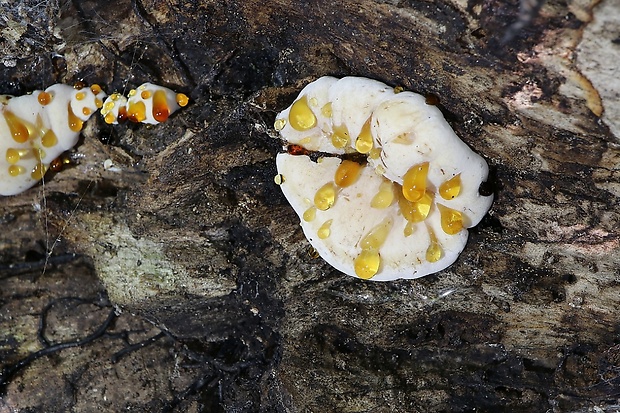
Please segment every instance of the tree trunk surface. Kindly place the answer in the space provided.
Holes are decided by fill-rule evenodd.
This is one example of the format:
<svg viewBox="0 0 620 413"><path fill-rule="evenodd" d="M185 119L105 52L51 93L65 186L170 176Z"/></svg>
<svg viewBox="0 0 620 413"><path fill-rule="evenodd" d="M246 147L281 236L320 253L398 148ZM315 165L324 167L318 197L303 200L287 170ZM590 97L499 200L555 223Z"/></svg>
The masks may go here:
<svg viewBox="0 0 620 413"><path fill-rule="evenodd" d="M22 194L0 199L0 386L0 412L172 411L176 412L462 412L469 411L554 412L618 411L620 404L620 200L620 5L611 0L549 0L530 20L517 0L299 1L182 1L38 2L30 0L1 5L1 93L20 94L57 83L99 83L109 92L151 81L190 95L191 103L162 125L105 125L100 118L90 120L69 167ZM439 107L459 136L490 163L496 199L487 217L471 231L468 244L456 263L439 273L418 279L379 283L347 277L313 254L295 214L274 182L275 156L283 146L272 127L276 113L289 106L304 85L324 75L367 77L439 98Z"/></svg>

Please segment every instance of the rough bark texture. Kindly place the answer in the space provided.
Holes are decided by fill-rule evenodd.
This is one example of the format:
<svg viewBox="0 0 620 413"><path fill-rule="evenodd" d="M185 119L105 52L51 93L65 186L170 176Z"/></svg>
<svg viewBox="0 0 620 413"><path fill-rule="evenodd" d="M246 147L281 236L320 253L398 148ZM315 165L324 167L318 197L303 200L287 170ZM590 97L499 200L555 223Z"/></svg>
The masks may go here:
<svg viewBox="0 0 620 413"><path fill-rule="evenodd" d="M540 412L617 411L620 407L620 283L620 175L618 79L620 7L612 0L549 0L535 19L504 46L499 41L520 13L517 0L303 1L75 1L71 4L28 1L3 7L1 92L17 94L59 82L98 82L110 91L150 81L170 85L192 97L191 105L160 126L108 126L93 118L76 153L76 164L17 197L0 198L0 368L0 412L178 411L395 412L489 411ZM311 253L293 212L274 183L274 157L281 146L272 129L275 113L289 105L303 85L323 75L370 77L418 92L438 95L441 108L457 133L492 165L497 198L488 216L472 233L460 260L446 270L419 280L384 283L366 282L342 275ZM116 168L103 169L105 159L111 159Z"/></svg>

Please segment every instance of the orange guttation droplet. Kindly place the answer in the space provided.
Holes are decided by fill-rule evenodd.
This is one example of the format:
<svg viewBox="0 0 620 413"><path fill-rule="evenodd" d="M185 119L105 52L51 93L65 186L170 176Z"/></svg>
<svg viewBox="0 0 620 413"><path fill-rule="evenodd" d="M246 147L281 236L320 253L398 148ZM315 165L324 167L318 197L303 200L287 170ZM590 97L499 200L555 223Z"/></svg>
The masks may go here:
<svg viewBox="0 0 620 413"><path fill-rule="evenodd" d="M31 173L31 178L38 181L42 179L47 169L46 166L39 162L34 168Z"/></svg>
<svg viewBox="0 0 620 413"><path fill-rule="evenodd" d="M440 260L443 254L443 251L433 231L430 227L427 227L429 234L430 239L430 243L425 255L426 260L432 263Z"/></svg>
<svg viewBox="0 0 620 413"><path fill-rule="evenodd" d="M176 96L176 101L179 106L184 107L188 104L189 100L188 96L182 93L178 93Z"/></svg>
<svg viewBox="0 0 620 413"><path fill-rule="evenodd" d="M52 160L49 166L49 169L54 172L58 172L62 170L64 165L63 160L59 157Z"/></svg>
<svg viewBox="0 0 620 413"><path fill-rule="evenodd" d="M11 112L5 109L4 114L5 120L8 126L12 137L16 142L20 143L24 143L28 140L30 136L28 128L26 122Z"/></svg>
<svg viewBox="0 0 620 413"><path fill-rule="evenodd" d="M365 154L370 152L373 148L373 140L370 127L370 123L371 119L369 118L365 123L362 128L360 133L355 142L355 147L358 152Z"/></svg>
<svg viewBox="0 0 620 413"><path fill-rule="evenodd" d="M336 170L334 180L335 184L341 187L347 187L351 185L356 182L362 169L362 166L356 162L351 161L347 160L343 160L342 162Z"/></svg>
<svg viewBox="0 0 620 413"><path fill-rule="evenodd" d="M87 107L83 107L82 112L85 116L88 116L92 114L92 110L91 109Z"/></svg>
<svg viewBox="0 0 620 413"><path fill-rule="evenodd" d="M15 177L20 175L26 172L25 168L21 167L23 166L15 165L10 165L8 169L8 172L10 176Z"/></svg>
<svg viewBox="0 0 620 413"><path fill-rule="evenodd" d="M68 125L71 130L75 132L77 132L81 131L83 124L82 120L77 117L73 112L69 103L68 106Z"/></svg>
<svg viewBox="0 0 620 413"><path fill-rule="evenodd" d="M448 200L453 199L460 194L461 187L461 183L460 174L457 175L450 179L442 183L439 188L439 192L442 198Z"/></svg>
<svg viewBox="0 0 620 413"><path fill-rule="evenodd" d="M421 164L415 165L409 169L403 177L402 193L406 199L412 202L415 202L422 198L426 192L428 169L429 171L429 163L426 162Z"/></svg>
<svg viewBox="0 0 620 413"><path fill-rule="evenodd" d="M307 98L304 96L293 103L290 109L289 114L289 122L292 128L299 131L304 131L313 128L317 123L316 117L308 105Z"/></svg>
<svg viewBox="0 0 620 413"><path fill-rule="evenodd" d="M129 118L126 107L124 106L120 108L119 109L116 121L119 123L122 123L127 121Z"/></svg>
<svg viewBox="0 0 620 413"><path fill-rule="evenodd" d="M54 132L50 129L50 130L45 131L41 139L41 144L45 147L49 148L55 146L58 142L58 140Z"/></svg>
<svg viewBox="0 0 620 413"><path fill-rule="evenodd" d="M101 99L97 98L95 98L95 104L98 109L101 109L103 105L103 101Z"/></svg>
<svg viewBox="0 0 620 413"><path fill-rule="evenodd" d="M144 121L146 118L146 107L143 101L138 101L129 103L129 106L127 110L127 115L130 121L137 123ZM120 110L119 113L120 115Z"/></svg>
<svg viewBox="0 0 620 413"><path fill-rule="evenodd" d="M460 212L440 204L436 204L439 210L441 215L441 226L444 232L450 235L454 235L460 232L463 228L463 214Z"/></svg>
<svg viewBox="0 0 620 413"><path fill-rule="evenodd" d="M349 143L350 139L348 129L345 125L333 126L333 133L331 139L333 146L337 148L345 148Z"/></svg>
<svg viewBox="0 0 620 413"><path fill-rule="evenodd" d="M8 148L5 155L6 161L10 164L16 164L21 158L20 151L14 148Z"/></svg>
<svg viewBox="0 0 620 413"><path fill-rule="evenodd" d="M73 86L74 89L78 90L82 89L87 86L86 85L83 81L77 81Z"/></svg>
<svg viewBox="0 0 620 413"><path fill-rule="evenodd" d="M41 105L48 105L52 100L52 95L48 93L43 91L39 93L37 97L38 101Z"/></svg>
<svg viewBox="0 0 620 413"><path fill-rule="evenodd" d="M152 113L155 120L159 122L163 122L167 120L170 114L170 109L168 105L165 91L161 90L157 90L154 94L153 99ZM142 92L143 95L146 91Z"/></svg>
<svg viewBox="0 0 620 413"><path fill-rule="evenodd" d="M79 101L83 100L86 96L87 95L83 92L78 92L77 94L76 92L75 99Z"/></svg>
<svg viewBox="0 0 620 413"><path fill-rule="evenodd" d="M337 191L335 186L333 182L329 182L318 189L315 195L314 200L314 204L318 209L323 211L327 210L333 206L335 202Z"/></svg>
<svg viewBox="0 0 620 413"><path fill-rule="evenodd" d="M430 192L426 192L417 202L412 202L408 200L403 196L399 196L399 207L402 214L405 219L410 222L415 223L421 222L425 220L429 214L432 206L433 196Z"/></svg>
<svg viewBox="0 0 620 413"><path fill-rule="evenodd" d="M94 95L97 95L102 92L102 88L97 84L92 84L94 85L91 85L90 89Z"/></svg>
<svg viewBox="0 0 620 413"><path fill-rule="evenodd" d="M146 100L150 98L151 98L152 94L151 91L147 90L143 90L140 95L142 99Z"/></svg>

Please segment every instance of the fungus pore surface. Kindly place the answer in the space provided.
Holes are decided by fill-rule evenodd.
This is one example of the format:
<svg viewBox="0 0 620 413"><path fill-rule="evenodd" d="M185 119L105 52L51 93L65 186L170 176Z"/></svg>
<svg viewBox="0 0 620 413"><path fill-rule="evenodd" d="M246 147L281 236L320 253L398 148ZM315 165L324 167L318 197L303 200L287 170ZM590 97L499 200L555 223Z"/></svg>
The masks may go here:
<svg viewBox="0 0 620 413"><path fill-rule="evenodd" d="M351 276L378 281L416 278L442 270L453 263L465 246L469 228L476 225L490 208L493 197L481 195L478 188L488 177L488 167L485 161L458 138L437 107L427 104L423 96L410 92L399 92L379 81L355 77L336 78L322 77L306 86L291 106L276 116L275 127L285 142L286 152L278 154L276 160L278 172L276 182L299 217L304 234L323 259L337 269Z"/></svg>
<svg viewBox="0 0 620 413"><path fill-rule="evenodd" d="M76 145L84 123L100 108L106 123L117 123L124 120L154 124L164 121L172 113L188 103L187 96L157 85L146 83L130 91L127 98L117 93L113 94L106 99L106 95L98 84L87 87L73 87L62 84L56 84L49 87L44 91L36 91L31 94L17 97L6 95L0 95L0 195L14 195L22 192L36 184L45 174L53 160Z"/></svg>

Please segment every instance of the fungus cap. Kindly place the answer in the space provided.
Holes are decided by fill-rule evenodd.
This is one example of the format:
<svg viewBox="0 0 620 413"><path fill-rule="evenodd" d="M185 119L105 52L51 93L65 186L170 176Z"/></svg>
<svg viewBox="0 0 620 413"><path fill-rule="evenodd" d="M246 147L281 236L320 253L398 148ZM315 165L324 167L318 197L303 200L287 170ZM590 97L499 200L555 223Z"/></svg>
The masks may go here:
<svg viewBox="0 0 620 413"><path fill-rule="evenodd" d="M276 116L275 126L287 146L291 144L333 155L320 157L314 160L306 154L281 153L277 155L276 162L281 190L300 218L304 234L323 259L340 271L352 276L379 281L419 277L442 270L454 262L465 246L469 228L476 225L490 208L492 197L479 194L479 187L488 177L487 163L456 136L437 107L426 104L424 97L411 92L395 93L393 89L375 80L351 77L340 79L323 77L305 87L292 105Z"/></svg>

